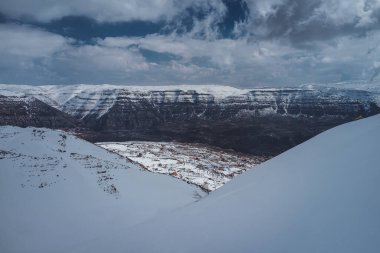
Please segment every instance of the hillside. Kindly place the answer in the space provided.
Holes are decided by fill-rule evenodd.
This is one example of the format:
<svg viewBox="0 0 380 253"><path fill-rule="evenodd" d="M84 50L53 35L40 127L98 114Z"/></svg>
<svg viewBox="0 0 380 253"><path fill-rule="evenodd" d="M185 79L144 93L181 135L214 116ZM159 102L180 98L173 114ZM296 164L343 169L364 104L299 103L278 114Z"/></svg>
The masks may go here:
<svg viewBox="0 0 380 253"><path fill-rule="evenodd" d="M204 193L196 187L170 177L141 170L125 158L109 152L101 148L63 132L40 128L23 128L7 126L2 126L0 132L0 252L68 252L77 248L83 243L119 233L119 231L140 223L156 216L198 200Z"/></svg>
<svg viewBox="0 0 380 253"><path fill-rule="evenodd" d="M338 253L377 252L380 247L380 202L378 197L380 190L380 158L378 154L380 142L380 115L343 125L327 131L308 141L260 165L238 177L200 201L187 207L133 228L115 238L108 238L82 248L83 251L100 252L108 251L113 252L255 252L264 253L325 252Z"/></svg>

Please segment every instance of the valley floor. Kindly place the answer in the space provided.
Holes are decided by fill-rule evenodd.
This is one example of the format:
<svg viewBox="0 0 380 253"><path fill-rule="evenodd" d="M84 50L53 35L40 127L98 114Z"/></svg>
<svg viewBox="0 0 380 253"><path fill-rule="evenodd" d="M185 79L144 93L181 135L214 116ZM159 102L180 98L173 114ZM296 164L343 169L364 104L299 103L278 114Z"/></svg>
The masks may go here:
<svg viewBox="0 0 380 253"><path fill-rule="evenodd" d="M202 144L167 142L157 142L132 141L128 142L108 142L98 143L96 144L108 150L119 154L130 159L151 172L166 174L185 181L199 186L206 191L212 191L222 186L229 181L235 176L263 162L268 159L267 157L250 155L217 148Z"/></svg>

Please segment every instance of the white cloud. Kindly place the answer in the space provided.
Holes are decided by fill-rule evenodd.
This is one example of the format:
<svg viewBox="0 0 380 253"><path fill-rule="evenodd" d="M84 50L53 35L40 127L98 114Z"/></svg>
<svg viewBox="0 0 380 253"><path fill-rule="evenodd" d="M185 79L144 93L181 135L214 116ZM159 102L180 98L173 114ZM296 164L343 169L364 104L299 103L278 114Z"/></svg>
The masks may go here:
<svg viewBox="0 0 380 253"><path fill-rule="evenodd" d="M197 82L220 81L221 73L225 74L236 72L236 66L253 61L269 53L260 53L256 45L251 45L245 40L234 41L229 39L206 41L194 39L189 37L163 36L149 36L145 38L108 38L104 40L100 40L94 45L72 45L73 40L27 26L13 25L1 25L0 30L0 35L3 39L0 43L0 51L2 55L0 66L8 70L0 74L1 82L9 80L19 80L16 82L42 82L47 83L56 82L99 82L103 81L126 82L164 82L168 83L177 82ZM177 55L180 59L158 64L150 62L141 55L139 47L161 53L169 53ZM194 62L194 58L201 58L202 62L205 58L208 63ZM138 48L130 46L134 44L138 45Z"/></svg>
<svg viewBox="0 0 380 253"><path fill-rule="evenodd" d="M0 24L0 53L3 55L7 54L19 56L32 57L48 57L60 50L66 47L68 39L63 38L62 36L46 32L42 30L36 29L26 26L22 26L14 24Z"/></svg>
<svg viewBox="0 0 380 253"><path fill-rule="evenodd" d="M355 79L370 79L378 69L380 32L374 32L366 37L338 37L326 43L322 41L315 43L312 49L294 48L287 40L275 39L264 41L254 41L250 38L230 39L196 39L189 35L179 36L174 34L168 35L152 35L144 37L118 37L99 39L92 45L81 45L70 39L28 26L11 25L0 25L0 55L0 82L39 83L98 83L102 82L138 84L195 83L210 83L237 84L249 86L258 85L292 85L308 82L340 81L348 78ZM145 59L142 49L176 56L162 61L150 62L149 57Z"/></svg>
<svg viewBox="0 0 380 253"><path fill-rule="evenodd" d="M31 27L13 24L4 24L0 26L0 36L2 39L0 43L0 53L5 57L17 57L26 61L32 62L44 58L49 58L53 60L67 61L78 66L81 64L89 66L99 69L108 70L124 71L141 70L147 69L148 65L140 54L134 50L119 49L114 47L107 47L96 45L88 45L72 46L73 39L68 38Z"/></svg>
<svg viewBox="0 0 380 253"><path fill-rule="evenodd" d="M73 65L74 63L77 69L90 69L98 71L127 72L134 71L147 70L149 69L149 65L141 55L137 52L130 50L115 48L104 47L97 45L85 45L78 47L74 47L64 52L60 55L61 59L59 60L65 61Z"/></svg>
<svg viewBox="0 0 380 253"><path fill-rule="evenodd" d="M195 39L188 36L177 36L173 35L169 36L155 35L133 38L125 38L121 37L115 38L109 38L99 41L100 44L112 47L123 47L127 48L132 45L136 45L140 48L146 49L162 53L167 53L174 54L181 57L183 61L190 62L195 58L199 58L206 57L213 65L224 69L229 68L233 69L237 65L263 60L265 58L276 56L286 53L289 49L285 49L286 47L277 45L275 49L272 42L252 43L245 39L234 40L232 39L205 40Z"/></svg>
<svg viewBox="0 0 380 253"><path fill-rule="evenodd" d="M247 0L248 5L250 10L251 10L251 14L256 16L256 19L258 14L261 18L266 18L276 12L276 6L281 5L286 3L286 0Z"/></svg>
<svg viewBox="0 0 380 253"><path fill-rule="evenodd" d="M2 38L0 42L0 66L3 70L0 75L1 81L14 80L20 80L33 82L37 81L48 82L58 82L76 78L79 80L82 75L84 79L90 80L93 74L105 76L115 74L122 74L127 75L133 71L144 71L150 69L150 64L142 57L140 53L133 50L113 48L97 45L83 45L75 46L71 44L74 40L31 27L12 24L4 24L0 26L0 37Z"/></svg>

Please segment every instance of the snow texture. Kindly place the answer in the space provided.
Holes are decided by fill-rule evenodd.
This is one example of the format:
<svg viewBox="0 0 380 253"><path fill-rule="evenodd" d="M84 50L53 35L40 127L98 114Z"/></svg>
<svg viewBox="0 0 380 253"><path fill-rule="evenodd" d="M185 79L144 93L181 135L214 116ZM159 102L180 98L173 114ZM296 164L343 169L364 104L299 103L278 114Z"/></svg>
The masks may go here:
<svg viewBox="0 0 380 253"><path fill-rule="evenodd" d="M83 244L91 244L95 241L113 234L119 234L122 230L198 200L204 193L197 187L167 176L148 172L132 164L125 158L60 131L44 129L3 126L0 130L0 252L8 253L15 252L73 252Z"/></svg>
<svg viewBox="0 0 380 253"><path fill-rule="evenodd" d="M180 181L166 176L140 171L123 158L70 136L60 137L61 132L29 128L1 127L0 150L0 252L216 252L301 253L305 252L344 253L377 253L380 246L380 166L379 146L380 142L380 115L343 125L327 131L292 149L250 170L194 203L194 189ZM118 193L105 191L105 185L99 183L98 163L105 167ZM53 173L41 171L40 165L43 169L54 169ZM56 173L61 179L52 181Z"/></svg>
<svg viewBox="0 0 380 253"><path fill-rule="evenodd" d="M378 252L380 247L380 202L379 198L380 186L380 114L372 117L343 125L327 131L292 149L248 171L197 202L187 207L137 226L115 237L111 237L83 247L80 251L97 252L248 252L271 253L299 253L308 252L355 253L359 252L374 253Z"/></svg>

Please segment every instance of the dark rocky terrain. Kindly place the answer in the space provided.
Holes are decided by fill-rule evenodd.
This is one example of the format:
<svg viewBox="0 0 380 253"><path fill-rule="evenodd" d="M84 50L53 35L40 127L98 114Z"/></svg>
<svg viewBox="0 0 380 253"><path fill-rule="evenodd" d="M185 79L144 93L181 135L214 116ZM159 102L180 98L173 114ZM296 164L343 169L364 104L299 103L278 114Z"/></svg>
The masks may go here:
<svg viewBox="0 0 380 253"><path fill-rule="evenodd" d="M30 126L37 127L45 127L54 129L58 128L65 129L70 129L80 125L80 122L71 116L39 100L32 97L26 97L4 96L0 95L0 125L10 125L24 127Z"/></svg>
<svg viewBox="0 0 380 253"><path fill-rule="evenodd" d="M346 122L380 113L380 108L378 102L379 94L367 91L329 88L311 89L264 89L242 90L221 86L222 93L214 94L218 87L208 92L198 88L152 87L143 89L111 86L70 86L45 89L41 86L37 88L23 89L25 96L37 97L62 111L51 108L49 112L55 115L46 116L47 104L40 102L42 108L38 111L44 116L40 119L38 112L33 114L30 121L22 121L23 126L39 121L40 126L60 128L70 126L76 121L82 123L82 128L75 129L78 135L93 142L108 141L126 141L133 140L198 142L257 155L276 155L306 140L327 129ZM2 110L1 115L2 125L7 115L7 111ZM58 95L53 93L61 94L68 99L57 99ZM50 117L55 120L46 120ZM35 101L34 107L38 107ZM19 115L25 115L26 111Z"/></svg>

